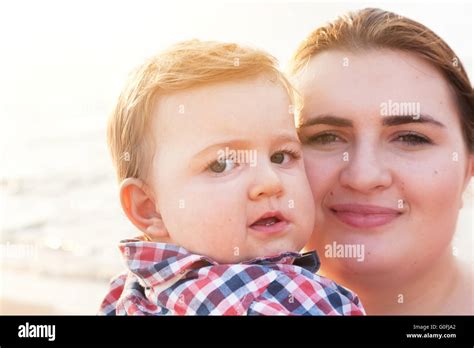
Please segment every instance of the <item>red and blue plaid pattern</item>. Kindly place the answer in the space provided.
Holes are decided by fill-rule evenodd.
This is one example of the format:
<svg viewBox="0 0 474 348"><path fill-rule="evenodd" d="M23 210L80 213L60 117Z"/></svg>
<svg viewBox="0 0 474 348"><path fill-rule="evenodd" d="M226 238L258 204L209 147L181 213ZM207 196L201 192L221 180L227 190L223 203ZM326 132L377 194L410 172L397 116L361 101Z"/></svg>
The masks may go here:
<svg viewBox="0 0 474 348"><path fill-rule="evenodd" d="M103 315L361 315L366 314L357 296L352 292L324 277L314 274L319 268L319 260L315 251L303 254L288 252L272 257L260 258L237 264L220 264L205 256L193 254L178 246L162 243L147 242L135 239L121 241L119 248L126 262L129 272L115 278L111 283L110 291L103 301L99 313Z"/></svg>

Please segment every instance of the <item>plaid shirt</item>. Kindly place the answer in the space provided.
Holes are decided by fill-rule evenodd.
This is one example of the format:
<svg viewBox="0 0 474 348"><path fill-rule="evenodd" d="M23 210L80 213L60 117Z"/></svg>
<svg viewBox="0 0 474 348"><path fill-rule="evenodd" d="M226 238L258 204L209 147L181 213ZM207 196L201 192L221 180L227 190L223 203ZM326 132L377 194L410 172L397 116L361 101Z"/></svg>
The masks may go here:
<svg viewBox="0 0 474 348"><path fill-rule="evenodd" d="M363 307L355 294L332 281L324 277L314 274L319 268L319 260L315 251L303 254L288 252L272 257L260 258L237 264L220 264L205 256L193 254L178 246L162 243L147 242L135 239L121 241L119 248L126 262L129 271L112 280L110 290L102 303L98 314L105 315L361 315L365 314Z"/></svg>

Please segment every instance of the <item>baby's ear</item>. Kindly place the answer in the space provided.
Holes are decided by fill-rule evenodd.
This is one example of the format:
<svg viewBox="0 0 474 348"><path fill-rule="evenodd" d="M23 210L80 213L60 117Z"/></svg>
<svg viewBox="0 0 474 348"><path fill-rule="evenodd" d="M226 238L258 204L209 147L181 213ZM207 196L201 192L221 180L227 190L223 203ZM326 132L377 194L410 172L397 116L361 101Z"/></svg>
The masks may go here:
<svg viewBox="0 0 474 348"><path fill-rule="evenodd" d="M135 178L127 178L120 184L120 196L122 208L130 221L139 229L153 240L163 240L168 239L169 235L155 204L155 200L151 191L142 180Z"/></svg>

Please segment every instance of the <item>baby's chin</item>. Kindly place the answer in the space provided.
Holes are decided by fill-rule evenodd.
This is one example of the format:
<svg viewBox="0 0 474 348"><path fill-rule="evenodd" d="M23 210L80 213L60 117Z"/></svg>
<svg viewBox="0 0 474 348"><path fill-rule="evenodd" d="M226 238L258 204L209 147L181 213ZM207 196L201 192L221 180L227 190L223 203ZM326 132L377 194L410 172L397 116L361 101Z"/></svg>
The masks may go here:
<svg viewBox="0 0 474 348"><path fill-rule="evenodd" d="M300 253L307 242L306 234L300 234L293 232L278 237L270 238L264 240L257 238L249 238L242 240L234 245L216 244L208 244L206 250L199 250L191 248L186 248L196 254L204 255L221 264L235 264L253 260L253 259L277 256L281 254L289 252Z"/></svg>

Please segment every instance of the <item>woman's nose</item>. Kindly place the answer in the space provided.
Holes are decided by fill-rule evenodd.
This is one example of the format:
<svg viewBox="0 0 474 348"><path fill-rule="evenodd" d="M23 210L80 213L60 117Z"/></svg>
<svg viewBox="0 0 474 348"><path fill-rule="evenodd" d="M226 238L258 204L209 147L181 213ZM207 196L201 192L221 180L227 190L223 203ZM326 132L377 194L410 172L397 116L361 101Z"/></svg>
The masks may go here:
<svg viewBox="0 0 474 348"><path fill-rule="evenodd" d="M281 180L272 163L267 160L264 164L263 161L259 161L257 166L253 168L255 172L255 176L253 181L249 189L249 196L251 200L256 200L267 197L276 196L280 196L283 192L283 186Z"/></svg>
<svg viewBox="0 0 474 348"><path fill-rule="evenodd" d="M392 183L392 175L387 166L387 159L378 145L373 143L364 143L354 148L346 154L345 162L346 164L342 170L339 179L342 186L347 187L360 192L368 193L389 187Z"/></svg>

